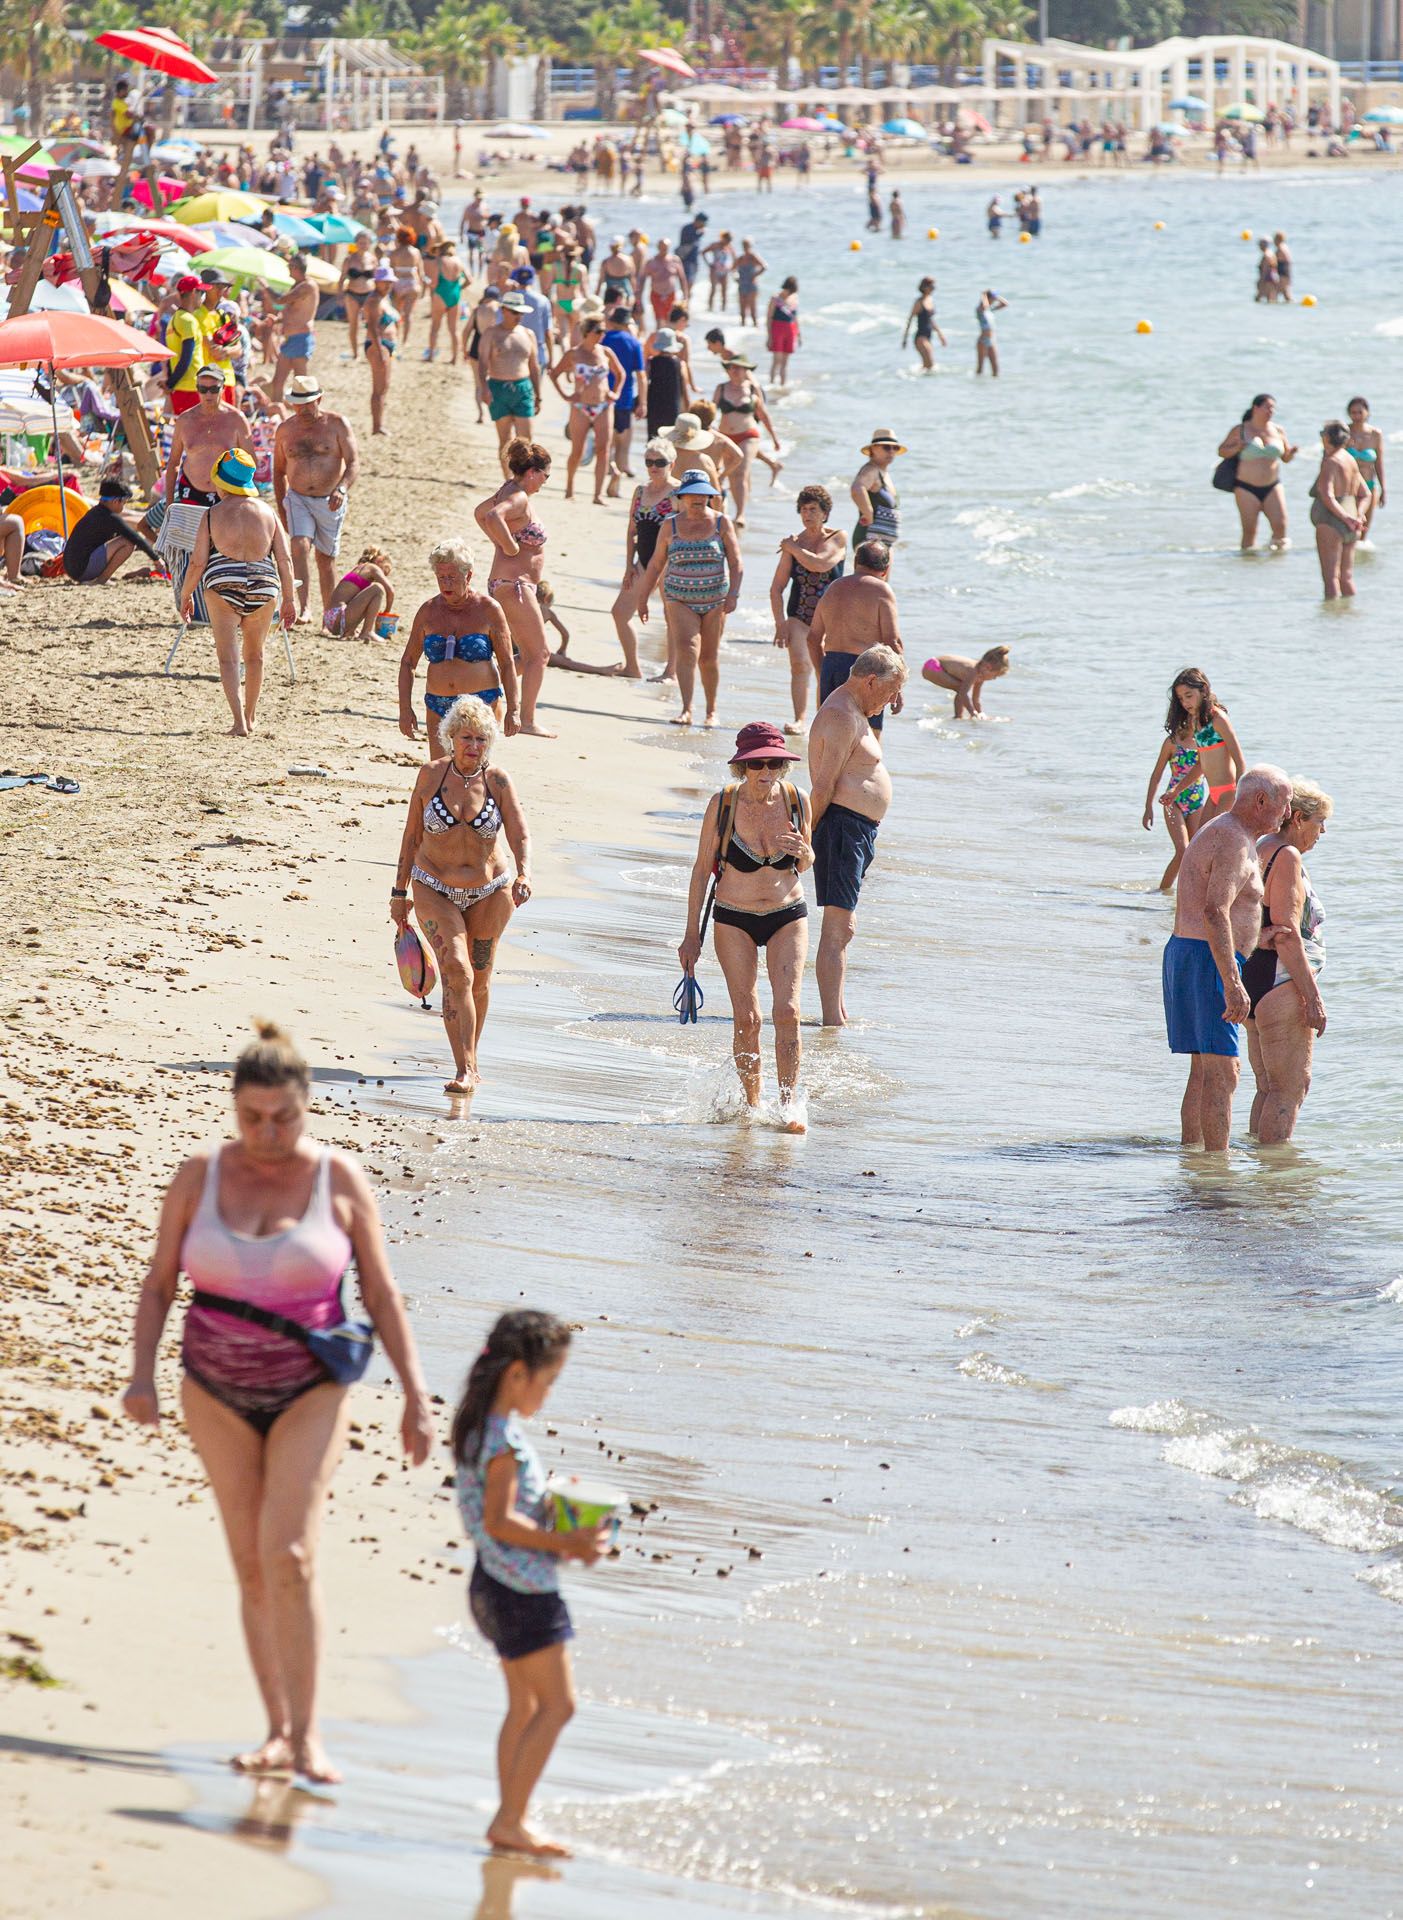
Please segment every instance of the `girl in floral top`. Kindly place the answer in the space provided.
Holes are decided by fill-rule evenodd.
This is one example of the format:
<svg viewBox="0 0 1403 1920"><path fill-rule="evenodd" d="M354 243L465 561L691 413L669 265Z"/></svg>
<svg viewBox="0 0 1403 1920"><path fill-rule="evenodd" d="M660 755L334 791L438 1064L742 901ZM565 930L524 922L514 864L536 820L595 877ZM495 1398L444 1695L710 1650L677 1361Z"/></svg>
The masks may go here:
<svg viewBox="0 0 1403 1920"><path fill-rule="evenodd" d="M565 1363L572 1334L563 1321L539 1311L518 1310L500 1316L469 1373L452 1428L458 1507L477 1554L468 1594L474 1621L501 1659L508 1695L507 1713L498 1742L500 1803L485 1836L496 1851L567 1858L570 1849L536 1835L525 1823L530 1797L575 1706L567 1641L574 1636L569 1612L559 1590L558 1561L571 1558L592 1566L609 1545L609 1529L552 1532L543 1467L519 1424L540 1411Z"/></svg>

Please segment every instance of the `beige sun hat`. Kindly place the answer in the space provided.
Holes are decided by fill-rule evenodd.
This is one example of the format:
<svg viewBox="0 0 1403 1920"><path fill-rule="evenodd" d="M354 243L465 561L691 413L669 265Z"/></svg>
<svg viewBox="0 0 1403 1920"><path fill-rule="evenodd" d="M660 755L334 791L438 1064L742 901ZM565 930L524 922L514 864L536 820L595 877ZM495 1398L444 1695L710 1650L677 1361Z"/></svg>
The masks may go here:
<svg viewBox="0 0 1403 1920"><path fill-rule="evenodd" d="M674 425L661 430L658 437L663 438L682 451L700 451L712 445L719 438L714 431L703 427L698 416L693 413L685 412L679 414Z"/></svg>
<svg viewBox="0 0 1403 1920"><path fill-rule="evenodd" d="M899 453L903 453L908 450L895 433L889 428L883 427L874 432L870 441L862 449L863 453L870 456L875 446L889 446Z"/></svg>

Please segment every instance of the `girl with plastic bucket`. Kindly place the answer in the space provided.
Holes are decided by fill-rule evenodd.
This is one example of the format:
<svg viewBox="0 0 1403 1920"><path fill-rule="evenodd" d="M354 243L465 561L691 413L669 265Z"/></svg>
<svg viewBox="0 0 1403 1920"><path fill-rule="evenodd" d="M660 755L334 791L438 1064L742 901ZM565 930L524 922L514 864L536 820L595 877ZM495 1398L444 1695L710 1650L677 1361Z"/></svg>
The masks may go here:
<svg viewBox="0 0 1403 1920"><path fill-rule="evenodd" d="M468 1375L452 1428L458 1506L477 1555L468 1595L474 1622L499 1656L507 1688L507 1710L497 1745L500 1803L485 1836L494 1850L551 1858L569 1857L569 1848L535 1834L526 1823L529 1799L576 1705L567 1643L575 1631L559 1587L558 1564L563 1558L593 1565L609 1547L609 1525L558 1531L544 1471L520 1424L540 1412L567 1358L572 1333L564 1322L541 1311L515 1310L499 1317Z"/></svg>

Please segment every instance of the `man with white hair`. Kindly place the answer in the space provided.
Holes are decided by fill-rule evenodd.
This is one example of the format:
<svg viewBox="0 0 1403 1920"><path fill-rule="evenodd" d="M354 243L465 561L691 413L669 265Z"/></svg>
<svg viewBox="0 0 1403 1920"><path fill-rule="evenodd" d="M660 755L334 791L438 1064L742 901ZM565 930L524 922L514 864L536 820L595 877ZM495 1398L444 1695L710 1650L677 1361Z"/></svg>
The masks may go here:
<svg viewBox="0 0 1403 1920"><path fill-rule="evenodd" d="M1256 846L1258 838L1279 828L1290 807L1291 781L1281 769L1266 764L1249 769L1239 780L1232 809L1209 822L1191 839L1179 872L1174 931L1165 947L1162 965L1163 998L1170 1051L1192 1057L1181 1113L1182 1143L1224 1153L1229 1141L1233 1100L1240 1072L1238 1026L1247 1020L1251 1005L1239 969L1259 942L1263 888Z"/></svg>
<svg viewBox="0 0 1403 1920"><path fill-rule="evenodd" d="M809 733L809 757L816 898L824 915L815 967L825 1027L846 1025L845 986L846 950L853 937L860 889L874 855L878 829L892 798L891 778L883 761L881 737L870 721L900 694L908 673L902 654L886 644L874 644L857 654L845 679L822 701Z"/></svg>

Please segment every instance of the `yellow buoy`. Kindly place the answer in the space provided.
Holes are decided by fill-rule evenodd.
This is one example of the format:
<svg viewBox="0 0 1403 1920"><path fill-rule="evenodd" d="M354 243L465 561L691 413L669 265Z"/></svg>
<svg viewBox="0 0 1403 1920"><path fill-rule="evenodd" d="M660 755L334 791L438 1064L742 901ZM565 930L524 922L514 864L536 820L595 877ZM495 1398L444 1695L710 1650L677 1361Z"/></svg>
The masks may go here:
<svg viewBox="0 0 1403 1920"><path fill-rule="evenodd" d="M939 237L939 229L933 227L928 229L927 236L929 240L937 240Z"/></svg>
<svg viewBox="0 0 1403 1920"><path fill-rule="evenodd" d="M1240 236L1243 241L1251 241L1254 237L1251 229L1243 229Z"/></svg>
<svg viewBox="0 0 1403 1920"><path fill-rule="evenodd" d="M1147 335L1153 333L1153 327L1151 321L1141 318L1136 325L1136 333L1142 335Z"/></svg>
<svg viewBox="0 0 1403 1920"><path fill-rule="evenodd" d="M1315 307L1317 303L1316 297L1311 294L1305 294L1301 296L1299 304L1304 307Z"/></svg>
<svg viewBox="0 0 1403 1920"><path fill-rule="evenodd" d="M1032 236L1025 231L1020 233L1018 237L1020 244L1029 244Z"/></svg>
<svg viewBox="0 0 1403 1920"><path fill-rule="evenodd" d="M1157 220L1154 224L1154 231L1161 231L1165 230L1165 222L1162 220Z"/></svg>
<svg viewBox="0 0 1403 1920"><path fill-rule="evenodd" d="M861 241L855 239L850 242L850 250L855 252L862 250L862 245Z"/></svg>

